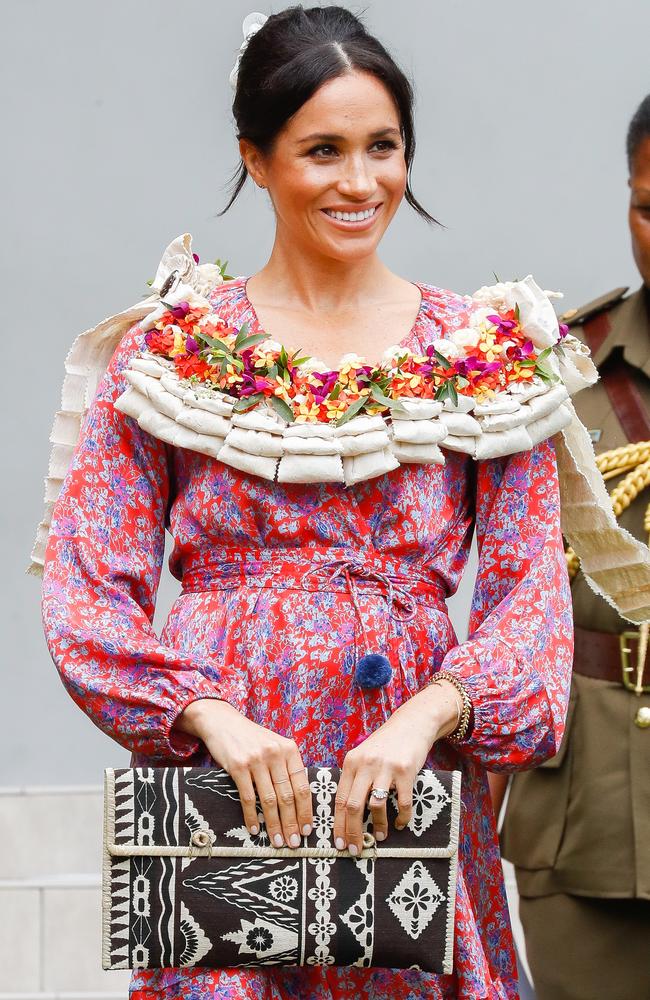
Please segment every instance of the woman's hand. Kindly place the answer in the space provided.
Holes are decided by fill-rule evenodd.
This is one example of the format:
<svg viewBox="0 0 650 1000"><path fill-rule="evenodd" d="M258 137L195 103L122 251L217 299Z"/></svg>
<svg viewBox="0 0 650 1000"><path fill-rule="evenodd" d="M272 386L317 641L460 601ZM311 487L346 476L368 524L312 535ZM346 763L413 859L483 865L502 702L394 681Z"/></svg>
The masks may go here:
<svg viewBox="0 0 650 1000"><path fill-rule="evenodd" d="M396 789L399 810L395 823L396 829L402 829L411 819L413 786L417 773L421 769L434 742L452 732L456 726L462 708L461 697L452 684L444 680L426 688L400 706L380 728L346 755L338 786L333 833L335 847L340 850L347 848L354 855L361 853L363 841L363 819L366 802L373 787L387 790ZM372 796L369 801L375 839L381 841L388 836L387 799L379 800Z"/></svg>
<svg viewBox="0 0 650 1000"><path fill-rule="evenodd" d="M231 775L238 788L246 825L253 836L259 832L256 804L256 789L262 809L270 843L277 847L301 845L301 834L308 837L313 825L312 798L306 771L295 742L260 726L245 717L227 702L209 698L196 700L187 706L175 723L178 728L201 739L213 759Z"/></svg>

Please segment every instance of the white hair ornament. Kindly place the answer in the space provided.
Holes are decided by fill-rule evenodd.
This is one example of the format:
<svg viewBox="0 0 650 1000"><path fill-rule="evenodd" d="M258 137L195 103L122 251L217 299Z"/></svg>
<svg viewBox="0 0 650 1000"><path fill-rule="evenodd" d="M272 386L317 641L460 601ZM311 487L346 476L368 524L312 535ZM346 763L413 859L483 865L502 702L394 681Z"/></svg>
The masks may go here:
<svg viewBox="0 0 650 1000"><path fill-rule="evenodd" d="M237 84L238 72L241 59L250 39L264 24L269 16L259 12L251 12L245 18L242 24L242 31L244 39L242 43L234 66L230 73L229 80L231 86L235 91Z"/></svg>

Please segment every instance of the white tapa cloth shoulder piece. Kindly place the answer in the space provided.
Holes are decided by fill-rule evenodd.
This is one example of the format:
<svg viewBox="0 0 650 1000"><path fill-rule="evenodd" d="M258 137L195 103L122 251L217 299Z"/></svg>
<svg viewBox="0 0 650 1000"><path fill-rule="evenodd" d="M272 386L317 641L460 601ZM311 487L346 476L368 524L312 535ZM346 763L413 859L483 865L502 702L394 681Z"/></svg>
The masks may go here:
<svg viewBox="0 0 650 1000"><path fill-rule="evenodd" d="M357 415L340 427L323 424L292 424L262 404L245 413L233 412L233 400L228 395L181 380L168 359L146 352L132 359L125 374L129 385L114 406L137 422L143 430L170 444L206 454L244 472L282 483L337 482L348 486L389 472L403 463L445 463L441 448L463 452L480 461L531 449L536 444L555 434L562 504L562 531L580 559L590 586L632 623L650 620L650 553L647 547L618 525L586 430L577 417L570 396L598 379L587 348L570 335L562 341L562 350L548 358L559 379L551 384L536 377L526 383L515 383L484 404L460 395L458 405L415 399L403 400L403 411L387 421L382 415ZM213 264L198 265L192 255L190 234L182 234L166 248L152 284L152 295L77 336L67 357L60 410L56 413L50 438L52 446L45 486L45 510L32 552L29 573L41 575L52 512L78 439L82 420L121 336L137 321L149 330L168 306L184 300L206 304L209 292L223 281L220 268ZM473 298L479 310L495 311L495 293L507 310L516 303L538 349L552 346L557 335L557 319L548 298L529 275L523 282L507 283L478 291ZM434 346L453 352L455 343L438 340ZM458 342L473 331L457 331Z"/></svg>

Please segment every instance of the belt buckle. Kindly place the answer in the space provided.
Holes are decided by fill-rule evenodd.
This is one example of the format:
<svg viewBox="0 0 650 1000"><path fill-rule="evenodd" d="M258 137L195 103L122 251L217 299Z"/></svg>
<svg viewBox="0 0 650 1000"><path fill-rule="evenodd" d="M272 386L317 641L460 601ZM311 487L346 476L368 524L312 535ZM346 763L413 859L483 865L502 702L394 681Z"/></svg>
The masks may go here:
<svg viewBox="0 0 650 1000"><path fill-rule="evenodd" d="M635 640L639 641L639 630L627 630L619 634L620 655L621 661L622 682L625 688L633 693L638 694L650 692L650 684L640 685L632 679L634 676L639 677L640 673L642 677L644 664L639 663L635 666L631 664L630 659L632 651L629 644L631 640Z"/></svg>

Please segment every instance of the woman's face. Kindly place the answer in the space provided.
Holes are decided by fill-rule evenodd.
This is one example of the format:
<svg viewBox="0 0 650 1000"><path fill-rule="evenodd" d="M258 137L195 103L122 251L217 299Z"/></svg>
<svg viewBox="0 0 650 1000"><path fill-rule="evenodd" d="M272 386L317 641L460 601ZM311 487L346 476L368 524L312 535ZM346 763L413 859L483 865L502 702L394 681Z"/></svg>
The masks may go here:
<svg viewBox="0 0 650 1000"><path fill-rule="evenodd" d="M248 169L256 182L268 188L276 215L279 237L289 239L294 249L343 261L360 258L374 252L402 200L406 185L406 167L398 113L392 97L380 81L368 73L350 72L326 83L293 116L278 136L272 153L264 158L245 140L241 140L240 147ZM356 213L352 219L341 218L342 213Z"/></svg>

